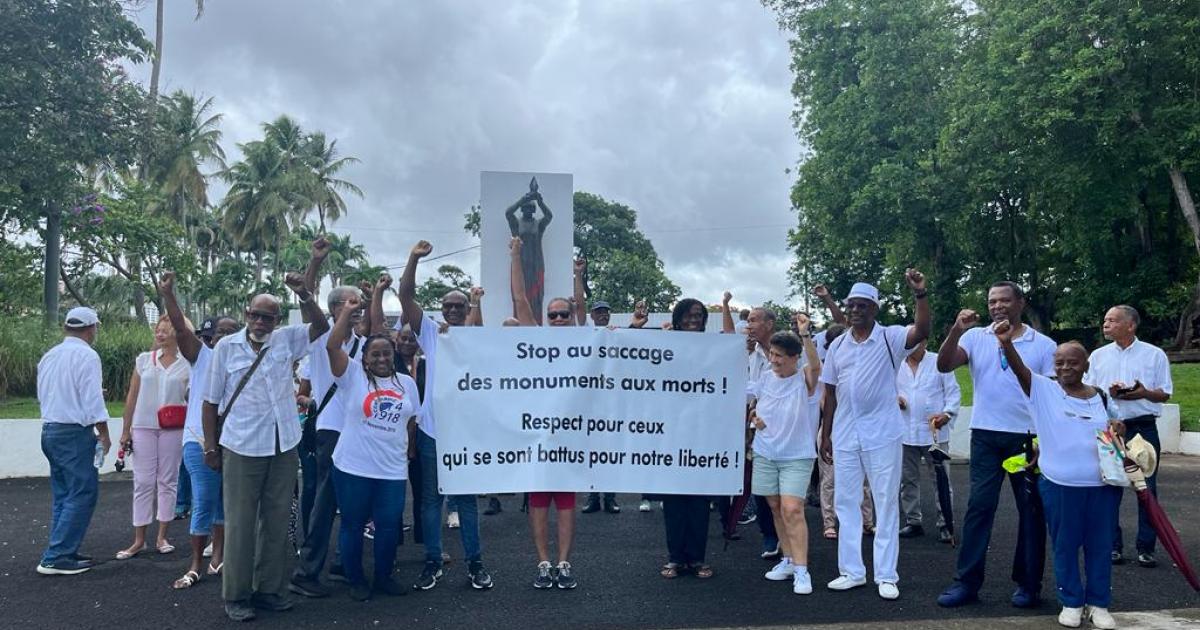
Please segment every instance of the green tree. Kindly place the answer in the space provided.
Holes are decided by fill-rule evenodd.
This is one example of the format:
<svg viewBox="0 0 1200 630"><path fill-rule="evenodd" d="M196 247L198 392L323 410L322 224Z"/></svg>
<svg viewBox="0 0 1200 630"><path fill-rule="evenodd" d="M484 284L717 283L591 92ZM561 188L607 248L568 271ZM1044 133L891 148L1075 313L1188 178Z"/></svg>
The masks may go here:
<svg viewBox="0 0 1200 630"><path fill-rule="evenodd" d="M157 120L154 158L148 176L159 188L163 201L161 208L156 208L177 221L192 235L188 241L194 241L194 230L203 220L203 212L209 207L208 188L208 176L201 170L207 164L219 169L226 168L224 152L220 144L222 135L219 126L222 116L212 112L212 98L200 99L193 95L178 91L162 99Z"/></svg>
<svg viewBox="0 0 1200 630"><path fill-rule="evenodd" d="M459 267L447 263L438 267L436 275L427 279L417 287L415 299L422 309L433 311L440 309L442 297L449 291L458 290L467 293L473 285L473 279Z"/></svg>

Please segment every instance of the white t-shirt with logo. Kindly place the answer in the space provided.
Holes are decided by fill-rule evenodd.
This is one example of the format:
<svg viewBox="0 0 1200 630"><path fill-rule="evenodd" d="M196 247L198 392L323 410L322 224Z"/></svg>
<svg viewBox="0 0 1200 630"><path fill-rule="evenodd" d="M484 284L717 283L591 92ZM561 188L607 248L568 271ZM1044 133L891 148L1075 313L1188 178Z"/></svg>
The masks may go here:
<svg viewBox="0 0 1200 630"><path fill-rule="evenodd" d="M390 480L407 480L408 462L408 420L418 412L420 405L418 387L411 377L399 374L384 378L370 376L359 361L350 360L343 376L335 378L343 404L343 424L339 440L332 456L334 465L343 472L367 478Z"/></svg>
<svg viewBox="0 0 1200 630"><path fill-rule="evenodd" d="M1038 436L1039 454L1038 465L1046 478L1059 485L1074 487L1094 487L1103 485L1097 443L1096 430L1103 431L1107 427L1110 414L1098 393L1087 400L1068 396L1057 382L1041 375L1033 374L1028 404Z"/></svg>

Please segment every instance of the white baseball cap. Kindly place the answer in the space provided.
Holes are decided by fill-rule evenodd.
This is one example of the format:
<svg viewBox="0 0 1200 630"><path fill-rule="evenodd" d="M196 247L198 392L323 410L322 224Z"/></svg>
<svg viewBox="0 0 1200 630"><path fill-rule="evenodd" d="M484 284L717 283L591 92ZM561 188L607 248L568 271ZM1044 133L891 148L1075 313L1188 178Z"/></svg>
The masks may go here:
<svg viewBox="0 0 1200 630"><path fill-rule="evenodd" d="M84 328L99 324L100 321L96 311L90 308L81 306L73 308L67 313L65 320L65 326L68 328Z"/></svg>
<svg viewBox="0 0 1200 630"><path fill-rule="evenodd" d="M854 298L859 298L868 300L879 306L879 293L877 288L867 283L860 282L853 285L846 299L847 301Z"/></svg>

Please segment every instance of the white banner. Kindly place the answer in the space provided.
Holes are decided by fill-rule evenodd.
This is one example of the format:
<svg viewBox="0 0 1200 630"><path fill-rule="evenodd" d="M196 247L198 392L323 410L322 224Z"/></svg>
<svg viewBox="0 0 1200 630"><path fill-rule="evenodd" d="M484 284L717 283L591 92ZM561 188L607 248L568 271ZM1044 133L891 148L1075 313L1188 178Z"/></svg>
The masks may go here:
<svg viewBox="0 0 1200 630"><path fill-rule="evenodd" d="M454 328L439 340L435 381L432 386L437 418L438 482L443 495L541 491L595 491L706 495L740 495L743 486L746 364L745 341L743 335L704 335L674 331L561 327Z"/></svg>

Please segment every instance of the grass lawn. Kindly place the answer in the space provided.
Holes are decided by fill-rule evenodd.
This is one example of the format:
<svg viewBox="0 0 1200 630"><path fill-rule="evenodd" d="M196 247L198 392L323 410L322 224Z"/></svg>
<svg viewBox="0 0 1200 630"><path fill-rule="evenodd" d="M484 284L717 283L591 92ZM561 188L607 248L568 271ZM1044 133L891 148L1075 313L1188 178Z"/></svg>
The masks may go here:
<svg viewBox="0 0 1200 630"><path fill-rule="evenodd" d="M1185 431L1200 431L1200 364L1172 364L1171 368L1174 392L1169 402L1180 405L1181 417L1181 429ZM969 372L965 366L956 370L955 374L962 391L962 402L964 406L971 405L973 390Z"/></svg>
<svg viewBox="0 0 1200 630"><path fill-rule="evenodd" d="M9 398L0 400L0 419L40 419L40 412L36 398ZM124 402L107 402L106 406L111 417L117 418L121 417L124 407Z"/></svg>

